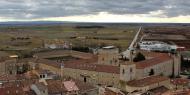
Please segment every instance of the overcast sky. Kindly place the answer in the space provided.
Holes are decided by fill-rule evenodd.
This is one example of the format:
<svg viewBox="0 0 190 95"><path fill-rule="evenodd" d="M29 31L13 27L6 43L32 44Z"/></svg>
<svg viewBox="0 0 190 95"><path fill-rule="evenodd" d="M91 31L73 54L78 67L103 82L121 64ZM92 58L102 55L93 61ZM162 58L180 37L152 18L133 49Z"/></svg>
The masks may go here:
<svg viewBox="0 0 190 95"><path fill-rule="evenodd" d="M34 21L44 20L51 21L73 21L96 22L190 22L190 0L0 0L0 21L19 21L17 20L25 21L29 21L27 20Z"/></svg>

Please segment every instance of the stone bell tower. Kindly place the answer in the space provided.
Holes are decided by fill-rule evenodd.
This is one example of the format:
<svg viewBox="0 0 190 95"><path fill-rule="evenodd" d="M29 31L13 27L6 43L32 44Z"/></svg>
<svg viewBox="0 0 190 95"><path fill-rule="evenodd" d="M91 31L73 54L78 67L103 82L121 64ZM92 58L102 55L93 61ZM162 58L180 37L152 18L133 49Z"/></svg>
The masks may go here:
<svg viewBox="0 0 190 95"><path fill-rule="evenodd" d="M173 61L174 71L173 72L174 76L179 76L181 71L181 57L180 53L177 53L173 55Z"/></svg>
<svg viewBox="0 0 190 95"><path fill-rule="evenodd" d="M104 47L98 50L98 64L102 64L109 65L118 66L119 64L119 49L113 46L106 46L108 47Z"/></svg>

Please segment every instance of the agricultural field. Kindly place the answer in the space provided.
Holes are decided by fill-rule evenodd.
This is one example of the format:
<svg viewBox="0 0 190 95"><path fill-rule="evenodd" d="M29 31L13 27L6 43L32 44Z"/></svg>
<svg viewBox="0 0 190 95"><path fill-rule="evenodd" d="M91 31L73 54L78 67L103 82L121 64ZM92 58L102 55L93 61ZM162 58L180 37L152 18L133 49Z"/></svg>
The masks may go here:
<svg viewBox="0 0 190 95"><path fill-rule="evenodd" d="M125 50L128 46L132 40L137 31L139 27L135 26L127 26L123 27L117 26L119 27L113 26L115 27L109 26L89 26L69 25L34 25L30 26L0 26L0 49L3 50L31 50L35 48L43 47L43 41L45 40L49 40L60 39L69 42L73 44L73 47L96 47L108 45L114 45L118 47L122 50Z"/></svg>
<svg viewBox="0 0 190 95"><path fill-rule="evenodd" d="M188 50L190 50L190 26L158 26L160 27L156 26L158 27L148 27L144 28L144 40L152 40L163 41L171 44L175 44L179 46L185 47Z"/></svg>

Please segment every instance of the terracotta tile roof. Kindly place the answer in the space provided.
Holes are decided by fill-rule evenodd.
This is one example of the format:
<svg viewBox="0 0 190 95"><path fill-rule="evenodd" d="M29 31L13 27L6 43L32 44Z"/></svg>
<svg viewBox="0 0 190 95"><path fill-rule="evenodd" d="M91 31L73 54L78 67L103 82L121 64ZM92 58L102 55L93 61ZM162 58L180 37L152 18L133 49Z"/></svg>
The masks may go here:
<svg viewBox="0 0 190 95"><path fill-rule="evenodd" d="M76 79L72 81L76 81L75 82L78 87L80 91L80 93L81 93L94 89L98 89L90 84L82 82L83 81L77 80Z"/></svg>
<svg viewBox="0 0 190 95"><path fill-rule="evenodd" d="M35 95L37 94L33 91L31 90L26 92L25 91L26 95Z"/></svg>
<svg viewBox="0 0 190 95"><path fill-rule="evenodd" d="M53 51L42 52L34 54L34 56L35 56L39 58L47 58L51 57L66 56L72 56L78 58L84 59L88 59L93 57L96 56L90 53L84 53L86 52L73 51L72 49L72 54L70 50L51 50Z"/></svg>
<svg viewBox="0 0 190 95"><path fill-rule="evenodd" d="M9 85L13 85L20 84L21 86L19 87L25 86L29 86L27 85L40 81L38 80L39 79L35 80L31 79L33 80L29 80L17 81L12 81L3 83L5 87Z"/></svg>
<svg viewBox="0 0 190 95"><path fill-rule="evenodd" d="M5 92L5 88L0 88L0 95L5 95L6 91Z"/></svg>
<svg viewBox="0 0 190 95"><path fill-rule="evenodd" d="M78 69L83 70L94 71L99 72L112 73L119 74L120 72L120 68L117 66L104 65L100 64L91 64L87 63L83 62L85 63L65 63L64 66L66 68Z"/></svg>
<svg viewBox="0 0 190 95"><path fill-rule="evenodd" d="M162 94L163 95L190 95L190 90L178 90L174 91L168 91Z"/></svg>
<svg viewBox="0 0 190 95"><path fill-rule="evenodd" d="M29 79L37 79L39 78L35 75L30 73L25 73L27 74L17 75L6 75L8 74L2 75L0 77L0 81L4 82L11 81L15 81Z"/></svg>
<svg viewBox="0 0 190 95"><path fill-rule="evenodd" d="M3 83L2 88L0 88L0 95L28 95L27 92L30 92L30 86L33 82L34 84L34 81L16 81L14 82L9 82Z"/></svg>
<svg viewBox="0 0 190 95"><path fill-rule="evenodd" d="M73 64L68 63L68 65L66 62L65 67L65 68L69 68L76 69L84 70L95 71L99 72L114 73L119 74L120 72L120 70L118 66L111 66L107 65L95 64L81 63L71 63Z"/></svg>
<svg viewBox="0 0 190 95"><path fill-rule="evenodd" d="M48 93L51 94L59 94L61 92L65 93L68 92L68 91L65 86L64 83L64 82L68 81L72 81L70 80L62 80L64 81L58 80L48 80L46 81L48 85L47 84L48 89ZM78 80L73 79L71 80L75 83L79 90L79 93L83 93L84 92L89 91L95 88L95 87L91 85Z"/></svg>
<svg viewBox="0 0 190 95"><path fill-rule="evenodd" d="M71 81L67 81L63 82L64 86L67 90L67 91L71 92L69 91L78 91L79 89L77 85L76 86L75 82L70 80Z"/></svg>
<svg viewBox="0 0 190 95"><path fill-rule="evenodd" d="M29 77L28 77L23 74L21 75L4 75L0 76L0 81L5 82L19 81L29 79ZM36 78L37 78L37 77L36 76Z"/></svg>
<svg viewBox="0 0 190 95"><path fill-rule="evenodd" d="M150 59L145 60L143 61L137 62L135 63L136 65L137 70L138 69L142 69L156 65L162 63L166 61L172 60L172 58L167 54L161 54L163 55Z"/></svg>
<svg viewBox="0 0 190 95"><path fill-rule="evenodd" d="M54 60L43 59L43 55L44 56L47 56L55 54L55 55L57 54L58 55L62 55L66 54L66 55L70 54L70 51L66 50L59 50L61 51L57 50L59 51L53 51L42 53L44 52L36 54L36 56L41 56L42 58L40 58L36 60L31 60L37 63L44 64L58 68L61 68L62 63L64 66L64 68L79 69L84 70L95 71L100 72L113 73L119 74L120 70L118 66L110 66L106 65L96 64L98 61L98 56L88 53L85 53L76 51L72 51L72 56L76 57L77 56L83 57L82 59L74 60L65 61L61 63L62 62L52 61Z"/></svg>
<svg viewBox="0 0 190 95"><path fill-rule="evenodd" d="M24 91L23 92L22 88L14 87L9 87L5 88L0 88L1 89L0 92L1 90L0 95L26 95Z"/></svg>
<svg viewBox="0 0 190 95"><path fill-rule="evenodd" d="M147 92L150 92L154 95L161 95L166 92L170 90L164 86L160 86L162 87L158 87L150 90ZM143 95L147 95L145 92Z"/></svg>
<svg viewBox="0 0 190 95"><path fill-rule="evenodd" d="M169 78L161 76L149 76L151 77L147 77L139 80L134 80L127 82L127 85L134 87L142 87L157 83L164 81L169 80Z"/></svg>
<svg viewBox="0 0 190 95"><path fill-rule="evenodd" d="M105 90L104 95L126 95L120 91L113 91L113 90L109 88L105 88Z"/></svg>
<svg viewBox="0 0 190 95"><path fill-rule="evenodd" d="M64 87L62 82L60 81L62 80L48 80L46 81L48 85L47 86L49 95L50 94L59 94L61 92L66 92L66 88Z"/></svg>
<svg viewBox="0 0 190 95"><path fill-rule="evenodd" d="M138 52L141 52L144 56L148 57L152 57L152 58L160 56L167 54L165 53L154 52L150 51L141 50Z"/></svg>
<svg viewBox="0 0 190 95"><path fill-rule="evenodd" d="M61 67L62 64L64 65L64 68L78 69L83 70L95 71L99 72L114 73L119 74L120 72L120 70L118 66L113 66L98 64L94 64L97 63L97 57L93 57L95 58L87 59L83 59L75 60L67 61L63 63L61 63L55 61L44 59L38 59L36 62L43 64L44 64L58 68L62 68Z"/></svg>
<svg viewBox="0 0 190 95"><path fill-rule="evenodd" d="M40 63L40 64L44 64L55 67L60 68L61 68L61 63L59 63L59 62L46 59L36 59L38 60L33 60L33 62Z"/></svg>
<svg viewBox="0 0 190 95"><path fill-rule="evenodd" d="M171 82L172 84L177 85L187 85L190 81L189 79L176 78L174 79L172 79Z"/></svg>

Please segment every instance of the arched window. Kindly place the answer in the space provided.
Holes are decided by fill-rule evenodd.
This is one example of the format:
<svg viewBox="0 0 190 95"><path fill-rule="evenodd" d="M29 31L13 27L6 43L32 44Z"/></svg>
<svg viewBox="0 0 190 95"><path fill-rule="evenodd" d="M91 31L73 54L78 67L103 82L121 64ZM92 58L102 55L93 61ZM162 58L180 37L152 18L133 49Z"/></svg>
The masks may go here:
<svg viewBox="0 0 190 95"><path fill-rule="evenodd" d="M122 73L123 74L125 74L125 70L123 68Z"/></svg>
<svg viewBox="0 0 190 95"><path fill-rule="evenodd" d="M131 69L130 67L130 73L134 72L133 71L132 67Z"/></svg>
<svg viewBox="0 0 190 95"><path fill-rule="evenodd" d="M151 69L149 73L149 76L154 75L155 71L154 73L154 69Z"/></svg>

